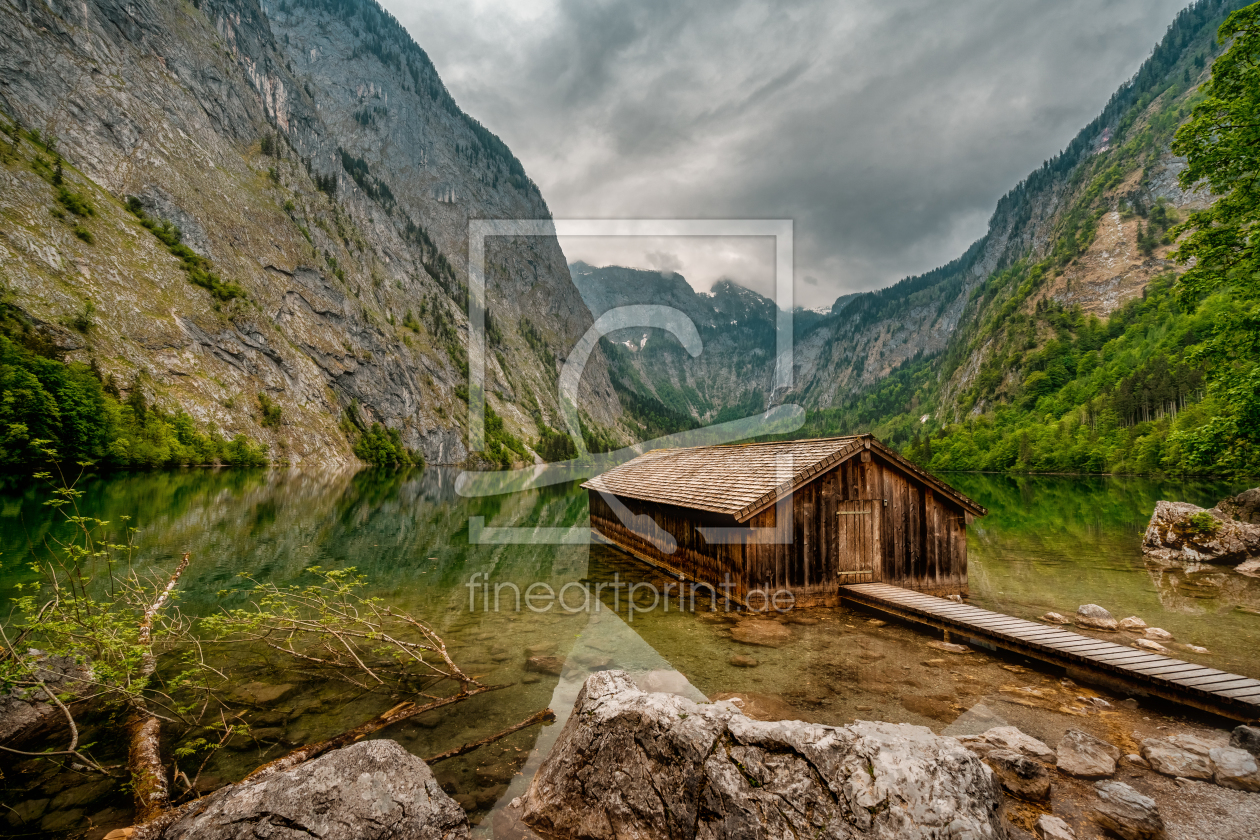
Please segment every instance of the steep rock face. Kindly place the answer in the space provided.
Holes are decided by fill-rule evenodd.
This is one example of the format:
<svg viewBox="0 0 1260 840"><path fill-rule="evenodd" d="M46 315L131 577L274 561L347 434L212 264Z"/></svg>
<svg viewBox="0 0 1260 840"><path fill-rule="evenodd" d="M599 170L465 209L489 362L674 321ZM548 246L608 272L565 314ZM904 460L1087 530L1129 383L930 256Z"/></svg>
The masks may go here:
<svg viewBox="0 0 1260 840"><path fill-rule="evenodd" d="M508 149L455 105L422 50L372 0L350 3L295 0L261 6L254 0L204 0L192 5L141 0L32 3L4 0L0 5L0 110L23 126L56 138L69 187L88 198L96 213L82 222L93 242L74 235L74 220L55 220L56 193L33 166L53 153L25 140L0 170L0 267L11 305L60 335L69 360L94 361L104 374L229 435L242 432L272 445L273 456L294 462L349 463L354 459L338 420L352 404L361 423L383 422L432 462L459 462L466 456L468 218L548 218L546 204ZM487 249L488 309L493 327L486 357L486 395L512 431L533 439L539 422L555 424L555 367L591 320L571 283L554 237L492 242ZM225 302L189 282L181 263L122 206L133 195L148 216L179 225L185 242L246 295ZM600 423L615 424L618 408L598 354L589 367L583 408ZM81 338L55 326L92 302L95 323ZM262 425L258 394L281 406L282 422Z"/></svg>

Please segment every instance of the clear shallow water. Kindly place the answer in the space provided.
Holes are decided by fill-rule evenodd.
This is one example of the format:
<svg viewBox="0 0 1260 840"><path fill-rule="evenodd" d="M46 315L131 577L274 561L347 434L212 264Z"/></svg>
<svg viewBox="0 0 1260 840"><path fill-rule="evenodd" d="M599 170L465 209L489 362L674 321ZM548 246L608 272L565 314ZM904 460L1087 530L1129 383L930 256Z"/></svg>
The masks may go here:
<svg viewBox="0 0 1260 840"><path fill-rule="evenodd" d="M469 576L515 585L662 581L650 570L606 547L581 545L469 545L469 516L483 516L487 526L565 527L586 522L586 493L573 485L505 497L469 500L455 494L456 470L434 469L406 476L183 471L88 482L85 508L116 523L125 514L140 526L141 562L155 569L171 569L185 549L194 559L182 581L181 609L194 616L233 603L219 596L244 571L261 580L301 582L307 566L354 567L369 577L371 591L430 621L466 672L509 687L382 731L422 758L485 736L550 705L563 721L584 678L600 668L626 668L647 688L676 691L700 699L738 693L751 711L841 725L859 718L916 723L955 735L1009 722L1053 744L1068 726L1090 729L1121 744L1133 742L1134 729L1172 725L1164 711L1115 705L1101 710L1087 701L1097 694L1028 663L977 652L958 656L933 647L936 637L843 609L809 610L770 619L672 609L628 614L623 588L616 604L607 588L598 608L579 613L514 611L506 589L498 612L470 605ZM1135 614L1213 652L1207 658L1176 650L1175 654L1221 668L1260 677L1260 614L1260 582L1219 568L1188 574L1147 571L1140 554L1141 533L1157 498L1209 504L1241 487L1125 479L1027 478L955 474L947 479L991 510L970 532L972 602L1025 618L1053 609L1070 615L1079 603L1099 603L1120 617ZM310 680L287 661L257 652L238 658L236 682L260 681L292 686L274 707L245 712L256 733L217 755L205 771L204 788L231 781L295 745L336 734L392 706L397 699L362 694L344 685ZM33 763L4 763L4 803L21 808L27 823L7 822L12 833L88 829L95 835L128 822L127 800L114 786ZM490 835L502 805L521 792L559 731L559 724L525 731L434 768L439 779ZM16 488L0 496L0 599L31 575L23 561L51 527L41 492ZM780 647L749 646L731 637L740 622L779 624ZM564 662L560 675L526 671L527 655L551 655ZM99 759L121 761L121 745L102 737Z"/></svg>

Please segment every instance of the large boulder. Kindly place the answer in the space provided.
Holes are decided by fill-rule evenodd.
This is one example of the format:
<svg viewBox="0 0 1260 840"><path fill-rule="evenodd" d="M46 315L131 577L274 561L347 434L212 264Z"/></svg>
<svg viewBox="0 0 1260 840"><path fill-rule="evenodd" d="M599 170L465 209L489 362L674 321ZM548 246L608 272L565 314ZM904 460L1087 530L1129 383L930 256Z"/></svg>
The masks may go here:
<svg viewBox="0 0 1260 840"><path fill-rule="evenodd" d="M1116 631L1120 625L1110 612L1101 606L1093 604L1087 604L1079 606L1074 622L1078 626L1110 631Z"/></svg>
<svg viewBox="0 0 1260 840"><path fill-rule="evenodd" d="M72 713L77 710L76 702L80 696L90 693L92 674L90 667L69 657L51 656L32 648L21 661L20 674L11 690L0 694L0 744L19 744L36 739L67 726L65 714L41 686L40 682L71 708Z"/></svg>
<svg viewBox="0 0 1260 840"><path fill-rule="evenodd" d="M163 840L252 840L263 837L316 837L331 840L466 840L469 829L465 812L438 785L427 765L391 740L368 740L335 750L292 769L257 782L246 781L222 788L201 800L162 833Z"/></svg>
<svg viewBox="0 0 1260 840"><path fill-rule="evenodd" d="M1100 801L1094 808L1093 817L1098 824L1127 840L1163 840L1167 837L1165 826L1159 814L1155 801L1122 782L1106 781L1095 784Z"/></svg>
<svg viewBox="0 0 1260 840"><path fill-rule="evenodd" d="M1116 773L1116 762L1120 756L1120 750L1111 744L1079 730L1069 729L1064 734L1057 747L1057 766L1060 771L1079 778L1091 779L1108 778Z"/></svg>
<svg viewBox="0 0 1260 840"><path fill-rule="evenodd" d="M1229 499L1225 499L1218 503L1215 509L1228 515L1239 522L1256 525L1260 525L1260 488L1252 488Z"/></svg>
<svg viewBox="0 0 1260 840"><path fill-rule="evenodd" d="M1219 786L1252 792L1260 792L1260 767L1255 756L1243 749L1232 747L1215 747L1210 751L1209 756L1213 771L1213 779Z"/></svg>
<svg viewBox="0 0 1260 840"><path fill-rule="evenodd" d="M522 821L552 838L667 840L800 837L889 838L1003 838L1000 791L989 769L953 738L938 736L925 727L871 722L832 727L794 721L762 722L749 719L728 702L700 705L678 696L640 692L622 671L605 671L589 677L558 740L518 805Z"/></svg>
<svg viewBox="0 0 1260 840"><path fill-rule="evenodd" d="M1141 754L1155 771L1168 776L1204 780L1212 780L1213 772L1209 756L1210 746L1200 751L1194 742L1176 742L1170 739L1147 739L1142 742Z"/></svg>
<svg viewBox="0 0 1260 840"><path fill-rule="evenodd" d="M1209 563L1236 565L1260 557L1260 524L1238 521L1219 508L1207 510L1188 503L1158 501L1143 539L1143 552L1148 559L1170 564Z"/></svg>

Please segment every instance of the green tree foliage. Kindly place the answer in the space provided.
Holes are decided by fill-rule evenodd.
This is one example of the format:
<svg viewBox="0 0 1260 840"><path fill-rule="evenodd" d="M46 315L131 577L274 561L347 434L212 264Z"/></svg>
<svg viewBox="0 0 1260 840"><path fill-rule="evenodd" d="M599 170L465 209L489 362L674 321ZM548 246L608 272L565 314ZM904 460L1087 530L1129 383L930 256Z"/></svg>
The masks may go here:
<svg viewBox="0 0 1260 840"><path fill-rule="evenodd" d="M186 412L171 413L146 403L141 387L134 387L125 403L108 390L91 366L44 357L8 338L0 335L0 472L23 473L47 462L43 449L50 446L65 462L92 461L106 468L143 469L206 464L257 466L267 464L266 452L241 435L228 442L214 431L203 433Z"/></svg>
<svg viewBox="0 0 1260 840"><path fill-rule="evenodd" d="M536 450L539 456L545 461L552 463L571 459L577 457L577 450L569 435L558 432L545 425L540 425L540 437Z"/></svg>
<svg viewBox="0 0 1260 840"><path fill-rule="evenodd" d="M354 444L354 452L357 457L373 466L393 468L419 466L423 466L423 457L403 444L398 430L385 427L375 422Z"/></svg>
<svg viewBox="0 0 1260 840"><path fill-rule="evenodd" d="M524 444L507 429L502 419L495 411L490 403L485 401L485 446L483 453L487 460L502 469L508 468L515 462L523 461L528 462L532 460L527 454Z"/></svg>
<svg viewBox="0 0 1260 840"><path fill-rule="evenodd" d="M402 441L400 432L396 429L386 427L378 422L368 427L361 418L358 400L354 399L346 410L340 426L351 441L354 454L361 460L375 467L394 468L424 467L424 458L420 453L405 446Z"/></svg>
<svg viewBox="0 0 1260 840"><path fill-rule="evenodd" d="M1260 225L1260 6L1259 2L1233 13L1218 30L1219 41L1233 43L1213 64L1210 81L1203 87L1206 98L1195 107L1189 119L1178 131L1172 149L1188 159L1180 180L1186 188L1205 181L1220 198L1207 208L1193 213L1179 230L1190 232L1173 256L1189 266L1179 283L1183 305L1192 306L1212 294L1226 297L1231 304L1220 307L1208 337L1192 354L1192 360L1210 370L1208 395L1218 408L1217 413L1197 428L1180 431L1176 437L1193 465L1218 463L1232 470L1254 474L1260 469Z"/></svg>

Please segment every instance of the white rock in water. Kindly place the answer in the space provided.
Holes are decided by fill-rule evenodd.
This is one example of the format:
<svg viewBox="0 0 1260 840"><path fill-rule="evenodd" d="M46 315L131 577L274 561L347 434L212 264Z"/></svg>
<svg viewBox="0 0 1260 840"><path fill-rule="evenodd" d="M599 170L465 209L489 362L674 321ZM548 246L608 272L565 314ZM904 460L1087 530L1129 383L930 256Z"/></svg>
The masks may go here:
<svg viewBox="0 0 1260 840"><path fill-rule="evenodd" d="M1040 617L1040 620L1049 623L1062 625L1070 623L1070 619L1056 612L1051 611L1044 614Z"/></svg>
<svg viewBox="0 0 1260 840"><path fill-rule="evenodd" d="M466 814L441 788L425 763L391 740L366 740L332 751L292 769L253 783L246 781L222 788L199 801L200 806L165 829L161 837L165 840L194 837L198 840L229 840L249 836L317 836L325 840L401 840L420 837L426 840L466 840L469 830Z"/></svg>
<svg viewBox="0 0 1260 840"><path fill-rule="evenodd" d="M1104 608L1095 604L1087 604L1079 606L1074 622L1079 626L1111 631L1117 630L1119 625L1111 613Z"/></svg>
<svg viewBox="0 0 1260 840"><path fill-rule="evenodd" d="M1224 787L1253 792L1260 792L1260 768L1255 757L1245 750L1233 747L1216 747L1211 750L1209 756L1213 769L1215 783Z"/></svg>
<svg viewBox="0 0 1260 840"><path fill-rule="evenodd" d="M1209 780L1214 776L1207 751L1200 752L1164 739L1148 739L1142 742L1142 755L1155 771L1168 776L1192 779Z"/></svg>
<svg viewBox="0 0 1260 840"><path fill-rule="evenodd" d="M1034 827L1036 835L1041 840L1076 840L1075 832L1063 819L1049 814L1042 814L1038 819Z"/></svg>
<svg viewBox="0 0 1260 840"><path fill-rule="evenodd" d="M522 798L521 821L554 840L670 839L692 837L815 837L820 826L833 826L827 836L921 840L946 837L991 840L1006 836L1000 820L1001 794L992 772L953 738L938 736L925 727L873 722L831 727L795 721L763 722L751 720L728 703L700 705L679 696L641 692L621 671L604 671L589 676L557 741Z"/></svg>
<svg viewBox="0 0 1260 840"><path fill-rule="evenodd" d="M1189 503L1158 501L1143 539L1143 552L1147 558L1165 564L1215 563L1236 566L1241 563L1260 558L1260 525L1238 521L1219 509L1205 510ZM1211 518L1212 527L1204 531L1192 518L1204 514Z"/></svg>
<svg viewBox="0 0 1260 840"><path fill-rule="evenodd" d="M1170 641L1174 639L1173 634L1161 628L1155 627L1147 627L1144 631L1145 638L1161 641Z"/></svg>
<svg viewBox="0 0 1260 840"><path fill-rule="evenodd" d="M1093 810L1094 821L1126 840L1164 840L1167 836L1164 824L1153 799L1142 794L1122 782L1112 781L1102 781L1095 784L1101 802Z"/></svg>
<svg viewBox="0 0 1260 840"><path fill-rule="evenodd" d="M1133 646L1141 649L1159 653L1167 653L1168 649L1158 642L1150 639L1140 638L1135 641Z"/></svg>
<svg viewBox="0 0 1260 840"><path fill-rule="evenodd" d="M1206 655L1210 654L1210 650L1205 647L1192 644L1186 644L1185 647L1191 651L1202 655Z"/></svg>
<svg viewBox="0 0 1260 840"><path fill-rule="evenodd" d="M1081 778L1094 779L1110 777L1116 772L1116 762L1120 756L1120 750L1111 744L1079 730L1068 729L1057 746L1057 766L1060 771Z"/></svg>
<svg viewBox="0 0 1260 840"><path fill-rule="evenodd" d="M1144 630L1147 626L1145 621L1139 617L1135 616L1130 616L1120 620L1119 625L1122 630Z"/></svg>

